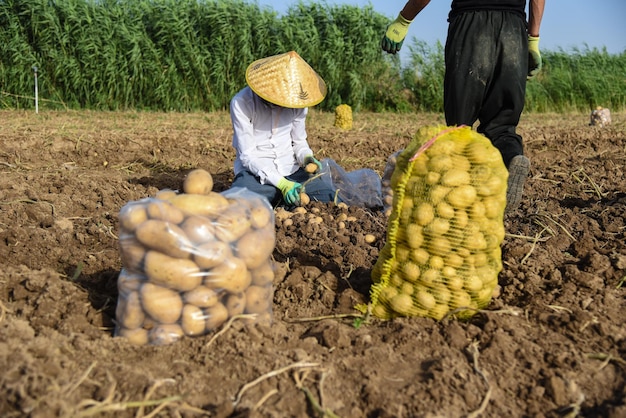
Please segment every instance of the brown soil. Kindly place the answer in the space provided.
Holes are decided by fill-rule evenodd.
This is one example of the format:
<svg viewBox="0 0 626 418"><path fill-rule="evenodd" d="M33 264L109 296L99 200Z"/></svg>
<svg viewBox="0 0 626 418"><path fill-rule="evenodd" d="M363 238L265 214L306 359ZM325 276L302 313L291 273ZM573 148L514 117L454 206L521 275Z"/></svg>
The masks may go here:
<svg viewBox="0 0 626 418"><path fill-rule="evenodd" d="M117 295L116 280L121 268L117 214L125 203L154 195L159 189L179 189L185 173L199 166L214 174L216 191L226 190L232 178L231 128L227 113L181 114L0 111L0 134L0 317L0 416L231 417L502 417L626 417L626 329L625 325L626 233L626 114L614 114L613 125L603 128L588 126L588 115L525 115L520 126L533 167L520 209L506 216L500 293L487 309L469 320L413 318L359 321L354 305L368 300L370 272L385 239L385 217L380 213L354 207L347 211L356 218L340 230L329 215L339 215L341 208L316 203L325 222L309 229L300 221L288 227L276 222L277 241L274 256L278 266L271 326L235 321L221 333L183 339L167 346L135 346L113 334ZM440 116L356 114L352 131L334 129L332 115L312 112L308 122L311 145L319 158L330 157L349 170L370 167L382 174L387 157L404 146L419 126L441 122ZM373 234L377 241L367 245L364 234Z"/></svg>

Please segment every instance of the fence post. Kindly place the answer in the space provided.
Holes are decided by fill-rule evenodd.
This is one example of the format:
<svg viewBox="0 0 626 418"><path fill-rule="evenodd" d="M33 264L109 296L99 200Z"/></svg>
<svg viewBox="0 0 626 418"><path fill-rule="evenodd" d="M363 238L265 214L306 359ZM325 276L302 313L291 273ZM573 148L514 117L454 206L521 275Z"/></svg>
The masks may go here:
<svg viewBox="0 0 626 418"><path fill-rule="evenodd" d="M38 69L37 66L33 66L32 68L34 72L34 82L35 102L35 111L37 115L38 113L38 80L37 73Z"/></svg>

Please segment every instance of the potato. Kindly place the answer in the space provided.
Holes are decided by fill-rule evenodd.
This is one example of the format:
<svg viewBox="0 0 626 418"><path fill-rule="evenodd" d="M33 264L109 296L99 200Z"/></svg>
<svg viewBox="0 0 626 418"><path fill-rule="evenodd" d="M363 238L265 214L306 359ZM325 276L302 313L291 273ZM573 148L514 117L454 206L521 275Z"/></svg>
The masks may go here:
<svg viewBox="0 0 626 418"><path fill-rule="evenodd" d="M269 224L272 219L273 212L271 208L263 201L259 200L255 200L251 205L250 210L250 222L252 227L256 229L260 229L265 228Z"/></svg>
<svg viewBox="0 0 626 418"><path fill-rule="evenodd" d="M445 186L454 187L470 184L470 173L464 170L456 168L452 168L444 173L441 178L441 184Z"/></svg>
<svg viewBox="0 0 626 418"><path fill-rule="evenodd" d="M140 346L147 344L149 340L148 335L148 330L141 328L130 329L121 327L117 331L117 336L123 337L127 339L131 344Z"/></svg>
<svg viewBox="0 0 626 418"><path fill-rule="evenodd" d="M494 148L491 144L485 141L471 141L465 148L465 155L470 162L477 164L493 164L501 161L501 155L498 150Z"/></svg>
<svg viewBox="0 0 626 418"><path fill-rule="evenodd" d="M456 209L463 209L472 205L476 199L477 195L476 189L470 185L464 185L453 188L446 196L447 201Z"/></svg>
<svg viewBox="0 0 626 418"><path fill-rule="evenodd" d="M162 253L175 258L186 259L191 258L192 245L182 229L176 225L162 220L149 219L137 227L136 232L136 237L139 242L149 249L156 250Z"/></svg>
<svg viewBox="0 0 626 418"><path fill-rule="evenodd" d="M478 306L482 307L487 306L492 296L494 288L490 286L486 286L477 291L476 294L476 301L478 305Z"/></svg>
<svg viewBox="0 0 626 418"><path fill-rule="evenodd" d="M179 194L178 193L178 192L174 190L168 189L162 189L164 190L160 190L153 196L157 199L166 201Z"/></svg>
<svg viewBox="0 0 626 418"><path fill-rule="evenodd" d="M436 155L430 154L430 159L428 162L429 173L426 175L430 175L432 173L442 174L449 171L453 166L454 162L452 158L448 155L444 154L438 154Z"/></svg>
<svg viewBox="0 0 626 418"><path fill-rule="evenodd" d="M185 303L193 305L201 308L205 308L210 307L216 305L219 301L220 293L215 290L202 285L200 285L193 289L188 291L183 294L183 299Z"/></svg>
<svg viewBox="0 0 626 418"><path fill-rule="evenodd" d="M206 330L210 331L214 330L224 324L224 323L229 317L229 313L227 308L221 303L216 304L216 305L206 309L205 311L206 317Z"/></svg>
<svg viewBox="0 0 626 418"><path fill-rule="evenodd" d="M426 268L423 272L420 277L420 284L427 286L431 288L439 282L440 278L440 271L430 268Z"/></svg>
<svg viewBox="0 0 626 418"><path fill-rule="evenodd" d="M246 303L245 308L245 313L258 314L271 311L273 299L273 288L271 285L263 286L256 286L252 285L247 288L245 292L245 299Z"/></svg>
<svg viewBox="0 0 626 418"><path fill-rule="evenodd" d="M419 265L425 265L428 261L430 257L430 255L426 249L422 248L416 248L410 252L410 254L409 258L413 261Z"/></svg>
<svg viewBox="0 0 626 418"><path fill-rule="evenodd" d="M233 203L220 213L215 222L215 234L218 239L224 242L230 243L236 241L246 233L250 229L251 225L250 218L245 205L237 203Z"/></svg>
<svg viewBox="0 0 626 418"><path fill-rule="evenodd" d="M192 305L188 304L183 307L181 321L181 327L185 335L190 336L197 336L206 333L206 318L204 313L199 307Z"/></svg>
<svg viewBox="0 0 626 418"><path fill-rule="evenodd" d="M402 270L403 275L404 279L412 283L416 282L420 276L421 273L418 265L409 261L403 265Z"/></svg>
<svg viewBox="0 0 626 418"><path fill-rule="evenodd" d="M426 202L422 202L417 206L413 212L413 218L418 226L424 226L432 222L435 217L435 211L434 207L430 204Z"/></svg>
<svg viewBox="0 0 626 418"><path fill-rule="evenodd" d="M187 291L195 288L201 283L203 278L201 270L194 261L174 258L156 251L150 251L146 254L144 270L148 280L158 285L181 291Z"/></svg>
<svg viewBox="0 0 626 418"><path fill-rule="evenodd" d="M483 283L479 276L472 272L472 273L468 274L464 282L464 289L468 291L469 292L479 292L483 287Z"/></svg>
<svg viewBox="0 0 626 418"><path fill-rule="evenodd" d="M137 272L143 270L143 263L145 255L147 251L145 246L141 243L133 236L122 236L119 240L121 262L123 267L130 271Z"/></svg>
<svg viewBox="0 0 626 418"><path fill-rule="evenodd" d="M392 313L388 310L386 306L382 304L376 304L372 309L372 313L375 317L380 318L385 320L393 318L392 317Z"/></svg>
<svg viewBox="0 0 626 418"><path fill-rule="evenodd" d="M200 269L209 269L217 266L221 264L226 260L232 258L232 252L230 244L220 241L215 240L213 241L209 241L198 246L195 250L193 257L193 259Z"/></svg>
<svg viewBox="0 0 626 418"><path fill-rule="evenodd" d="M203 281L204 285L212 289L222 289L232 293L239 293L244 291L250 284L252 280L251 274L246 267L245 263L241 259L234 257L229 257L221 264L208 271Z"/></svg>
<svg viewBox="0 0 626 418"><path fill-rule="evenodd" d="M116 310L116 320L119 326L129 329L135 329L141 327L145 318L145 314L141 305L140 296L138 291L133 291L126 294L119 294Z"/></svg>
<svg viewBox="0 0 626 418"><path fill-rule="evenodd" d="M155 321L155 320L148 316L146 316L142 328L148 330L148 331L152 329L159 324Z"/></svg>
<svg viewBox="0 0 626 418"><path fill-rule="evenodd" d="M310 202L310 198L307 193L301 192L299 196L300 198L300 204L304 206L308 205Z"/></svg>
<svg viewBox="0 0 626 418"><path fill-rule="evenodd" d="M396 312L401 315L410 315L414 309L413 300L411 296L407 294L403 293L399 293L390 300L390 307Z"/></svg>
<svg viewBox="0 0 626 418"><path fill-rule="evenodd" d="M190 215L184 219L180 226L183 231L192 244L196 245L215 240L215 229L211 220L204 216Z"/></svg>
<svg viewBox="0 0 626 418"><path fill-rule="evenodd" d="M207 171L203 169L195 169L188 173L183 182L183 189L184 193L193 194L199 194L206 195L212 192L213 186L213 179L211 174Z"/></svg>
<svg viewBox="0 0 626 418"><path fill-rule="evenodd" d="M439 236L447 233L450 228L450 223L447 219L436 217L427 225L425 225L423 230L427 235L432 236Z"/></svg>
<svg viewBox="0 0 626 418"><path fill-rule="evenodd" d="M462 277L458 275L454 275L456 276L446 277L445 280L447 288L451 290L452 291L461 290L463 287L464 282ZM443 271L445 274L445 269L452 268L450 267L445 267Z"/></svg>
<svg viewBox="0 0 626 418"><path fill-rule="evenodd" d="M179 224L184 219L185 215L181 210L172 205L168 202L160 200L153 200L147 204L146 209L147 214L150 219L161 220L170 223L175 224Z"/></svg>
<svg viewBox="0 0 626 418"><path fill-rule="evenodd" d="M229 204L228 200L220 194L215 192L212 192L208 194L180 194L173 197L169 200L170 203L184 212L189 215L211 216L215 216L225 209Z"/></svg>
<svg viewBox="0 0 626 418"><path fill-rule="evenodd" d="M225 297L224 305L227 309L230 317L241 314L244 312L246 305L246 296L244 292L240 292L238 293L231 293Z"/></svg>
<svg viewBox="0 0 626 418"><path fill-rule="evenodd" d="M172 324L178 321L182 312L183 303L179 293L173 290L150 283L146 283L140 288L141 303L145 312L156 321L162 324Z"/></svg>
<svg viewBox="0 0 626 418"><path fill-rule="evenodd" d="M415 299L418 305L427 310L432 309L436 305L436 301L435 297L431 294L424 288L420 288L415 295Z"/></svg>
<svg viewBox="0 0 626 418"><path fill-rule="evenodd" d="M254 269L260 266L270 258L275 247L275 228L271 225L263 229L252 229L240 238L235 244L237 256L242 259L249 269Z"/></svg>
<svg viewBox="0 0 626 418"><path fill-rule="evenodd" d="M304 168L307 173L312 174L313 174L318 171L319 168L318 165L312 162L307 164L306 164Z"/></svg>
<svg viewBox="0 0 626 418"><path fill-rule="evenodd" d="M183 335L183 331L180 325L176 324L161 324L151 330L148 334L150 344L157 345L168 345L173 343L179 340Z"/></svg>
<svg viewBox="0 0 626 418"><path fill-rule="evenodd" d="M435 211L437 216L441 218L448 219L448 220L453 218L455 214L455 210L454 209L450 204L445 201L440 201L436 206Z"/></svg>
<svg viewBox="0 0 626 418"><path fill-rule="evenodd" d="M269 259L258 267L252 270L250 270L251 274L251 285L262 286L272 284L275 277L275 270L274 263L271 259Z"/></svg>
<svg viewBox="0 0 626 418"><path fill-rule="evenodd" d="M146 204L142 201L125 204L121 209L118 218L120 222L120 227L122 232L121 236L125 232L133 232L136 228L139 225L148 219L148 216L146 210Z"/></svg>

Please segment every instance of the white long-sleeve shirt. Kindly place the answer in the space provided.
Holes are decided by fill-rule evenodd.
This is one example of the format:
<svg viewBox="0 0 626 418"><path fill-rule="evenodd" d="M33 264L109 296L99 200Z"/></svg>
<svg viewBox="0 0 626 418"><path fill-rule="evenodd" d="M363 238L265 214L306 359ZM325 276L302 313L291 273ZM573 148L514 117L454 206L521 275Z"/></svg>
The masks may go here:
<svg viewBox="0 0 626 418"><path fill-rule="evenodd" d="M299 109L287 108L266 103L249 88L245 87L232 98L230 105L230 114L234 132L232 144L236 152L236 158L234 164L234 170L235 176L245 168L260 178L261 184L271 184L276 186L280 179L295 172L303 163L305 157L313 153L307 141L305 122L308 108Z"/></svg>

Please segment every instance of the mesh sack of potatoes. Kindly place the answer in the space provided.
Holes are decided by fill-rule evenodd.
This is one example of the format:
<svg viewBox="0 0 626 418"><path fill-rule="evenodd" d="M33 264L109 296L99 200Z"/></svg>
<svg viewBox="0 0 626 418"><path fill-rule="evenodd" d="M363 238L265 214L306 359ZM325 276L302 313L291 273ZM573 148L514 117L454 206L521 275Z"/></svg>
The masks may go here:
<svg viewBox="0 0 626 418"><path fill-rule="evenodd" d="M399 316L419 316L441 319L449 313L465 319L488 304L497 285L497 277L502 268L500 245L504 237L503 219L506 202L506 189L508 174L499 152L487 138L466 127L433 126L420 129L408 146L397 155L396 166L391 177L393 193L392 211L387 223L387 239L372 270L371 307L373 316L387 319Z"/></svg>
<svg viewBox="0 0 626 418"><path fill-rule="evenodd" d="M168 190L159 192L156 196L128 203L121 208L119 215L122 268L118 277L118 295L115 335L126 337L134 344L166 345L186 336L192 337L204 335L218 328L231 318L240 314L245 321L271 323L272 311L274 267L271 255L275 246L274 212L266 199L246 189L234 188L221 193L206 191L202 193L180 193Z"/></svg>
<svg viewBox="0 0 626 418"><path fill-rule="evenodd" d="M352 109L349 105L345 104L339 104L335 109L335 117L334 126L346 130L351 130L353 125Z"/></svg>

